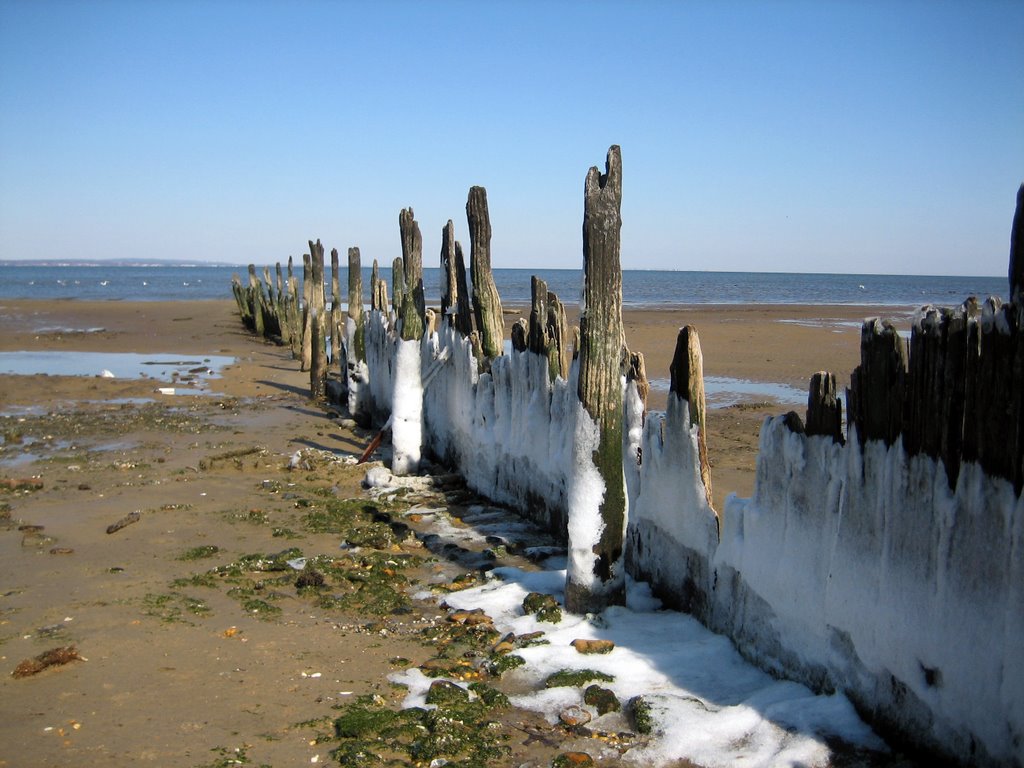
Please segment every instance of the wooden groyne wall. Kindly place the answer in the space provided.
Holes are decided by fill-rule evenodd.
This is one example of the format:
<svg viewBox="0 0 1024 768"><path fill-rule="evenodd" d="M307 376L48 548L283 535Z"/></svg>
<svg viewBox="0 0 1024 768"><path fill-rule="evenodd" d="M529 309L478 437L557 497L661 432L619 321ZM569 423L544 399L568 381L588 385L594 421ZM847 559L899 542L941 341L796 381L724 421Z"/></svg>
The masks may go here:
<svg viewBox="0 0 1024 768"><path fill-rule="evenodd" d="M625 349L621 332L618 245L621 157L613 146L604 173L592 168L585 185L584 268L597 293L585 292L580 329L568 329L560 300L534 279L530 320L516 322L507 351L502 338L501 304L490 275L490 229L485 190L474 186L467 201L472 283L451 221L442 229L440 311L428 310L422 290L422 239L411 208L399 216L403 256L393 264L392 302L374 264L369 309L364 309L358 249L348 251L348 311L327 313L313 296L299 302L293 281L261 284L251 267L248 287L236 280L240 314L248 326L300 351L305 338L324 346L316 318L331 317L329 335L342 341L328 372L309 359L311 393L332 392L362 424L390 428L392 471L414 473L425 456L462 473L470 487L546 526L568 544L567 608L581 612L621 601L624 573L647 580L668 605L690 612L734 641L742 653L766 670L848 696L868 721L907 744L965 764L1024 765L1024 243L1024 185L1019 193L1010 244L1010 302L968 300L958 308L922 308L907 344L885 320L867 319L862 328L861 360L846 396L847 429L834 375L821 371L810 382L807 413L769 417L762 428L753 497L729 499L721 515L711 505L700 344L695 328L680 329L666 411L647 413L644 357ZM322 269L308 281L323 296Z"/></svg>

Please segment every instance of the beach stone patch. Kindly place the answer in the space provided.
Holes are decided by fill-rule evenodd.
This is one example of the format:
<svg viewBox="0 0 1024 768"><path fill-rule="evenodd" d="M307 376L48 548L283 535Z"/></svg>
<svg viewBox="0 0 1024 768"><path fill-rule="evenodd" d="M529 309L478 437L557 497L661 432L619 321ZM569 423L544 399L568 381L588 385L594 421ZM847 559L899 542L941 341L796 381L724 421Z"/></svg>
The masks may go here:
<svg viewBox="0 0 1024 768"><path fill-rule="evenodd" d="M614 693L610 690L595 684L587 687L584 693L584 700L585 704L595 707L599 715L604 715L610 712L620 711L621 705Z"/></svg>
<svg viewBox="0 0 1024 768"><path fill-rule="evenodd" d="M572 705L562 710L559 714L559 721L564 725L571 728L575 728L583 726L591 721L592 715L584 708L577 705Z"/></svg>
<svg viewBox="0 0 1024 768"><path fill-rule="evenodd" d="M560 687L579 687L590 681L614 682L614 677L600 671L588 669L562 669L548 676L544 684L545 689Z"/></svg>
<svg viewBox="0 0 1024 768"><path fill-rule="evenodd" d="M427 704L440 705L465 702L469 701L470 697L469 691L450 681L446 680L435 680L429 687L425 700Z"/></svg>
<svg viewBox="0 0 1024 768"><path fill-rule="evenodd" d="M593 758L588 753L575 751L562 753L555 757L551 764L552 768L590 768L595 765Z"/></svg>
<svg viewBox="0 0 1024 768"><path fill-rule="evenodd" d="M493 620L481 608L469 610L457 610L448 615L448 620L453 623L466 626L493 625Z"/></svg>
<svg viewBox="0 0 1024 768"><path fill-rule="evenodd" d="M554 623L560 622L562 618L561 608L554 596L545 593L531 592L524 598L522 606L525 613L535 615L539 621Z"/></svg>
<svg viewBox="0 0 1024 768"><path fill-rule="evenodd" d="M578 653L586 655L595 654L606 654L611 652L615 647L614 642L608 640L596 639L574 639L571 644Z"/></svg>

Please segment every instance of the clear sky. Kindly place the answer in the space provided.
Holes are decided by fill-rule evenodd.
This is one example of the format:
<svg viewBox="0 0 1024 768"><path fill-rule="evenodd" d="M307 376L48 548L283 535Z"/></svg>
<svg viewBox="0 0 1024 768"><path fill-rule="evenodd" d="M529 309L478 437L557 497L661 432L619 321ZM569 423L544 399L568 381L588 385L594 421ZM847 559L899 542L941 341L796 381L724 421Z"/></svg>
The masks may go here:
<svg viewBox="0 0 1024 768"><path fill-rule="evenodd" d="M603 164L608 145L621 144L624 170L622 261L625 268L1004 275L1016 190L1024 178L1024 1L894 2L314 2L0 0L0 258L175 258L265 264L301 255L309 238L389 264L400 251L398 212L411 204L424 234L424 265L437 266L441 228L450 217L468 254L465 202L470 185L488 189L494 267L580 267L583 184L588 167Z"/></svg>

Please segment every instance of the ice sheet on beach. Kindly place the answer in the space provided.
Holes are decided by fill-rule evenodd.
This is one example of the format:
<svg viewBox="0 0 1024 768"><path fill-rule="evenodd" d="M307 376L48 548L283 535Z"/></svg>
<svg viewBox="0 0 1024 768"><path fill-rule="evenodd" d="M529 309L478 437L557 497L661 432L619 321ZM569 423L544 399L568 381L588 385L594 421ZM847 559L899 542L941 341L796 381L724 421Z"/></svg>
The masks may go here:
<svg viewBox="0 0 1024 768"><path fill-rule="evenodd" d="M823 765L830 755L825 739L838 738L865 749L885 750L884 744L859 718L844 695L816 695L802 685L775 679L745 662L728 639L711 632L690 616L670 611L660 611L646 584L630 582L628 607L609 608L597 617L565 616L559 624L544 623L522 610L522 601L531 590L563 596L565 571L526 572L515 568L497 568L487 584L445 596L446 602L455 609L483 608L500 632L522 634L543 630L549 643L515 650L527 664L505 675L505 681L527 692L510 698L515 705L542 713L552 724L565 707L582 704L583 688L564 687L544 689L544 679L561 669L596 670L613 676L615 681L603 684L624 704L639 694L650 704L655 721L650 741L638 745L625 754L625 760L638 765L668 765L683 757L707 767L741 764L759 766ZM393 675L391 679L409 687L405 706L424 706L426 691L432 681L414 669ZM577 638L612 640L616 649L605 655L580 655L570 643ZM590 728L618 730L622 716L612 713L591 720Z"/></svg>

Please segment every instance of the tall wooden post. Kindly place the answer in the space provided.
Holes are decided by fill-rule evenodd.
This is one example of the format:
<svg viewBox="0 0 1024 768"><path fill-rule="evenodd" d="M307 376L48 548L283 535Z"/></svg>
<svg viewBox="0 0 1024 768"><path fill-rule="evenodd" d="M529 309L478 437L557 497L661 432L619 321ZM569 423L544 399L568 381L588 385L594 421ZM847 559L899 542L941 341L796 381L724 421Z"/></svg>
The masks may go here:
<svg viewBox="0 0 1024 768"><path fill-rule="evenodd" d="M701 477L709 507L713 507L709 456L706 443L706 404L703 379L702 353L696 328L686 325L679 332L673 359L670 365L670 392L687 401L691 426L698 426L698 451Z"/></svg>
<svg viewBox="0 0 1024 768"><path fill-rule="evenodd" d="M405 291L405 273L404 262L401 257L394 258L392 269L392 306L396 317L400 317L403 304L403 295Z"/></svg>
<svg viewBox="0 0 1024 768"><path fill-rule="evenodd" d="M326 389L327 364L326 345L326 329L324 281L324 248L318 239L315 243L309 241L311 266L310 270L311 288L309 320L310 352L310 397L314 400L323 399Z"/></svg>
<svg viewBox="0 0 1024 768"><path fill-rule="evenodd" d="M363 317L361 263L360 251L358 247L350 247L348 251L348 327L351 331L351 341L347 354L349 362L360 362L365 361L364 322Z"/></svg>
<svg viewBox="0 0 1024 768"><path fill-rule="evenodd" d="M604 175L593 166L586 177L583 230L584 290L581 311L581 343L577 394L581 407L578 411L574 445L574 477L570 480L571 488L568 514L569 552L566 589L566 609L575 613L595 612L625 602L624 564L622 560L626 501L623 471L622 433L623 425L622 371L624 338L621 310L622 286L620 262L621 152L617 145L609 148Z"/></svg>
<svg viewBox="0 0 1024 768"><path fill-rule="evenodd" d="M1016 206L1011 228L1010 256L1009 263L1010 298L1020 309L1024 306L1024 183L1018 189L1016 201Z"/></svg>
<svg viewBox="0 0 1024 768"><path fill-rule="evenodd" d="M302 359L302 343L303 327L300 309L300 303L297 279L294 273L293 258L289 256L287 267L287 281L288 289L287 304L288 324L291 336L291 347L293 359Z"/></svg>
<svg viewBox="0 0 1024 768"><path fill-rule="evenodd" d="M442 322L453 326L455 322L455 314L458 303L458 287L455 251L454 224L450 218L442 231L442 240L440 256L440 264L442 284L441 289L441 312Z"/></svg>
<svg viewBox="0 0 1024 768"><path fill-rule="evenodd" d="M490 249L491 228L485 187L474 186L470 189L466 208L471 240L471 275L473 286L473 306L477 329L480 334L483 353L486 358L493 358L502 355L504 325L501 301L492 277Z"/></svg>
<svg viewBox="0 0 1024 768"><path fill-rule="evenodd" d="M422 274L422 238L412 207L400 211L399 221L402 245L405 288L399 313L402 323L400 335L405 340L419 339L423 336L425 319L425 301Z"/></svg>
<svg viewBox="0 0 1024 768"><path fill-rule="evenodd" d="M464 336L469 337L473 332L473 311L471 305L471 299L468 287L463 249L459 242L455 241L454 245L455 251L455 258L457 295L456 299L455 328Z"/></svg>
<svg viewBox="0 0 1024 768"><path fill-rule="evenodd" d="M341 306L339 264L339 255L336 248L332 248L331 255L331 273L332 303L330 315L331 359L333 366L341 366L342 352L342 339ZM344 376L344 366L342 365L340 371Z"/></svg>

